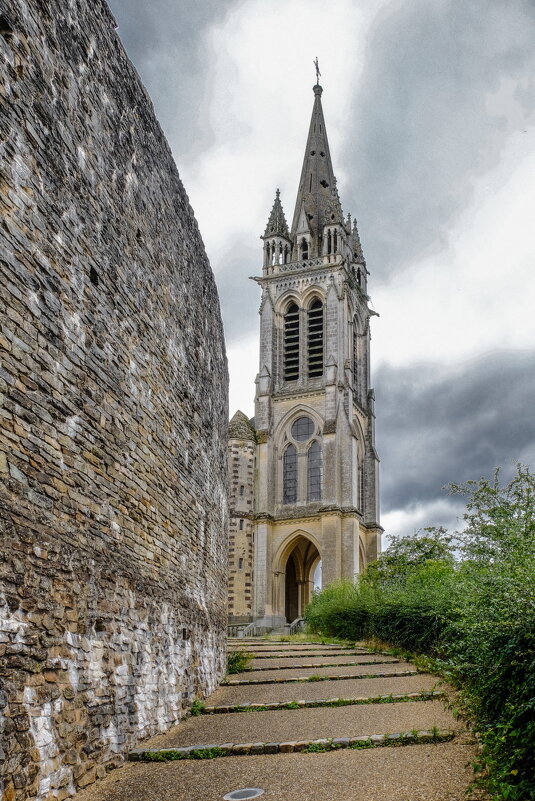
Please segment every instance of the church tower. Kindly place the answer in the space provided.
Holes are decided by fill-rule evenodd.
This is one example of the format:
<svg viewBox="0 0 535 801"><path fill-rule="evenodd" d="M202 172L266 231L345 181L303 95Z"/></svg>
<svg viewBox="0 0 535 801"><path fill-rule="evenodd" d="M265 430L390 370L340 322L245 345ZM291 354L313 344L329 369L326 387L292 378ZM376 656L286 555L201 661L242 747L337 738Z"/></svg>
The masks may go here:
<svg viewBox="0 0 535 801"><path fill-rule="evenodd" d="M230 543L231 586L246 586L238 575L237 564L245 564L250 578L248 604L234 592L229 605L230 623L252 620L267 628L282 626L301 617L321 576L322 586L342 578L353 580L379 552L381 532L378 503L378 461L374 440L374 396L370 384L370 316L367 292L368 274L355 221L343 214L332 165L321 102L322 86L314 85L314 103L291 229L287 225L278 189L263 237L263 274L255 278L262 290L260 310L260 367L256 382L255 416L249 427L240 412L231 425L229 465L235 486L231 494L231 517L235 526L242 525L242 563L236 562ZM235 487L249 495L247 476L253 476L251 509L235 510Z"/></svg>

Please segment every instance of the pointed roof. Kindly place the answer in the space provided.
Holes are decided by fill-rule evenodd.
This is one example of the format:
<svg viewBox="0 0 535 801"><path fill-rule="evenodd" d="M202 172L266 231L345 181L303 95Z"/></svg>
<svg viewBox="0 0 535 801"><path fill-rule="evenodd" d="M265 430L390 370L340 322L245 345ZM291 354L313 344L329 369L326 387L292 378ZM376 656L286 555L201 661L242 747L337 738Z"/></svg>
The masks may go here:
<svg viewBox="0 0 535 801"><path fill-rule="evenodd" d="M289 239L289 232L288 227L280 199L280 192L277 187L275 200L268 221L264 234L264 238L278 235Z"/></svg>
<svg viewBox="0 0 535 801"><path fill-rule="evenodd" d="M231 439L250 440L255 441L255 430L250 420L242 411L238 410L229 422L228 431L228 438Z"/></svg>
<svg viewBox="0 0 535 801"><path fill-rule="evenodd" d="M337 224L344 225L344 216L338 192L336 178L334 178L334 183L328 205L326 207L326 222L330 221Z"/></svg>
<svg viewBox="0 0 535 801"><path fill-rule="evenodd" d="M333 189L335 189L335 179L330 154L321 101L322 87L317 83L313 88L315 98L310 125L292 225L292 238L296 233L302 208L304 207L312 234L316 236L322 232L323 225L330 220L330 216L333 212L331 207L336 206L337 193L333 197Z"/></svg>

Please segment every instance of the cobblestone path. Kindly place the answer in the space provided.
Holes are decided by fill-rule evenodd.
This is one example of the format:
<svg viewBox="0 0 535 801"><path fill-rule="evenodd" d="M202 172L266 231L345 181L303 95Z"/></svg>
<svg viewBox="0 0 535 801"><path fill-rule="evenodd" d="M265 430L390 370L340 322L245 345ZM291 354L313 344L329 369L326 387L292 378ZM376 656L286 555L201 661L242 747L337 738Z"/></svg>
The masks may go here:
<svg viewBox="0 0 535 801"><path fill-rule="evenodd" d="M104 780L78 795L80 801L217 801L237 789L260 788L266 801L434 801L462 801L472 775L469 764L475 757L475 746L463 726L446 708L444 688L437 686L436 678L392 657L363 648L250 639L230 641L228 649L251 652L254 657L246 671L228 677L206 702L201 714L190 717L167 732L149 740L131 754L132 763L109 774Z"/></svg>

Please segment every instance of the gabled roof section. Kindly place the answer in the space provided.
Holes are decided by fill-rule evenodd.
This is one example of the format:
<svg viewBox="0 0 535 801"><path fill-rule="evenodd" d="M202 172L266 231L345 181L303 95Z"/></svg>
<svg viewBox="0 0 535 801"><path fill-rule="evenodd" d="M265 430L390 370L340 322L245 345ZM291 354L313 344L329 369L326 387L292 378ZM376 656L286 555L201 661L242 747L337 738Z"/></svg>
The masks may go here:
<svg viewBox="0 0 535 801"><path fill-rule="evenodd" d="M335 183L321 101L322 87L317 83L313 88L315 98L306 147L294 214L292 226L292 239L296 234L301 210L304 205L312 235L315 237L322 232L324 224L329 221L333 199L333 190Z"/></svg>
<svg viewBox="0 0 535 801"><path fill-rule="evenodd" d="M280 192L278 188L276 191L276 196L264 234L264 238L271 236L282 236L289 240L289 231L288 227L280 199Z"/></svg>
<svg viewBox="0 0 535 801"><path fill-rule="evenodd" d="M304 203L302 203L301 208L297 217L295 221L295 226L294 235L303 233L312 234L312 232Z"/></svg>
<svg viewBox="0 0 535 801"><path fill-rule="evenodd" d="M242 411L238 410L229 422L228 431L228 438L250 441L255 441L256 437L255 430L249 419Z"/></svg>

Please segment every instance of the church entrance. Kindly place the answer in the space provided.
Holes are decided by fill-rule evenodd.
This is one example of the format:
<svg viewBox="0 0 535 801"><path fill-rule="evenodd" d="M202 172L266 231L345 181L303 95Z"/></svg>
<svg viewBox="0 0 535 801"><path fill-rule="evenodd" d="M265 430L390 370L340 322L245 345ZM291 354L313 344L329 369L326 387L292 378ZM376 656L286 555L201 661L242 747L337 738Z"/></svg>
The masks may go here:
<svg viewBox="0 0 535 801"><path fill-rule="evenodd" d="M300 536L295 543L293 548L288 556L285 567L285 613L286 621L290 623L302 616L312 597L315 583L321 582L321 568L320 555L314 544L304 536Z"/></svg>

